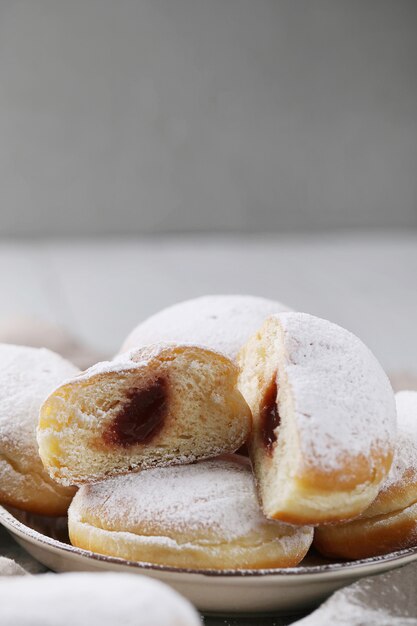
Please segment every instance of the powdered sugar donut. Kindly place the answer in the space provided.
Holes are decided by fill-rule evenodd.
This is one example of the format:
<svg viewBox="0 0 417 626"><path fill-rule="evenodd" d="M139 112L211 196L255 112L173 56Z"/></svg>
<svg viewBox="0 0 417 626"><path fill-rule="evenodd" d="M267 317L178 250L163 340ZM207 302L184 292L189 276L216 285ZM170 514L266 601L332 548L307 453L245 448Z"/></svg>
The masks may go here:
<svg viewBox="0 0 417 626"><path fill-rule="evenodd" d="M318 550L327 556L347 558L366 558L417 545L417 391L403 391L396 394L398 425L396 448L393 463L388 476L375 500L359 518L348 523L323 527L316 530L315 543Z"/></svg>
<svg viewBox="0 0 417 626"><path fill-rule="evenodd" d="M394 395L387 377L378 362L366 346L350 332L330 322L307 314L290 312L271 316L242 350L239 360L241 371L239 386L252 411L254 422L253 436L249 442L250 454L259 486L264 512L269 517L295 523L319 523L344 520L360 514L374 499L390 468L393 455L396 415Z"/></svg>
<svg viewBox="0 0 417 626"><path fill-rule="evenodd" d="M43 467L38 451L36 439L36 429L40 406L49 393L65 379L76 374L79 369L50 350L0 344L0 502L36 513L47 515L61 515L65 513L75 490L62 487L52 481Z"/></svg>
<svg viewBox="0 0 417 626"><path fill-rule="evenodd" d="M41 409L38 430L39 449L43 462L53 479L65 484L81 484L121 473L153 467L194 461L237 450L248 438L252 423L250 410L237 387L238 368L222 354L196 346L158 344L124 354L114 361L98 364L55 390L44 403Z"/></svg>
<svg viewBox="0 0 417 626"><path fill-rule="evenodd" d="M124 341L120 353L134 348L163 341L172 341L182 343L196 343L220 352L235 360L239 351L249 338L271 314L291 310L279 302L259 297L240 295L215 295L200 297L173 305L157 313L138 325Z"/></svg>
<svg viewBox="0 0 417 626"><path fill-rule="evenodd" d="M2 579L0 587L0 622L2 626L83 626L114 626L118 624L125 626L201 626L201 622L197 613L190 603L179 594L163 583L143 576L121 573L66 573L6 578Z"/></svg>
<svg viewBox="0 0 417 626"><path fill-rule="evenodd" d="M171 468L162 468L123 476L81 487L69 510L69 530L71 542L76 546L104 554L132 560L185 568L212 569L282 567L296 565L305 555L312 541L312 528L296 527L266 519L260 510L249 462L238 455Z"/></svg>

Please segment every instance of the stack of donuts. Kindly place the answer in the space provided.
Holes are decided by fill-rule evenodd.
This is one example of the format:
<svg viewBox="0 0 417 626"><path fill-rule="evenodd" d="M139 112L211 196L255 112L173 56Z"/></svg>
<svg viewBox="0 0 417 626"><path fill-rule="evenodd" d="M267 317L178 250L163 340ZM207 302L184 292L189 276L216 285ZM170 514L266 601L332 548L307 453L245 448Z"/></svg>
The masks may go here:
<svg viewBox="0 0 417 626"><path fill-rule="evenodd" d="M359 559L417 545L417 392L401 392L395 396L384 370L368 348L355 335L329 321L292 310L278 302L247 296L209 296L171 306L144 321L130 334L113 360L97 364L83 372L49 350L0 344L0 502L41 515L64 515L68 512L69 539L77 547L130 560L190 569L252 569L297 566L312 546L327 558Z"/></svg>

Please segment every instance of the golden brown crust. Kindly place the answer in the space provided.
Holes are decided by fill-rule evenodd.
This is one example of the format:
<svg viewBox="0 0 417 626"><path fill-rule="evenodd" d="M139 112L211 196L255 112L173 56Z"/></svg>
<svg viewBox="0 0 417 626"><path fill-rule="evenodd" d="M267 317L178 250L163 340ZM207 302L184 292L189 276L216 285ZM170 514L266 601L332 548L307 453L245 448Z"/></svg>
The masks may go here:
<svg viewBox="0 0 417 626"><path fill-rule="evenodd" d="M183 568L218 569L288 567L297 565L305 555L312 542L312 528L291 526L267 520L260 511L249 463L244 458L232 455L175 468L151 470L81 487L69 510L69 533L73 545L96 552L126 559Z"/></svg>
<svg viewBox="0 0 417 626"><path fill-rule="evenodd" d="M59 384L68 377L74 375L79 371L76 367L58 355L48 350L12 345L0 344L0 503L43 515L64 515L76 490L70 487L64 488L51 480L40 459L36 437L36 429L40 406L47 395Z"/></svg>
<svg viewBox="0 0 417 626"><path fill-rule="evenodd" d="M384 452L375 447L371 457L366 459L364 456L340 458L340 469L326 470L315 466L303 459L298 464L296 476L292 476L292 488L294 495L291 500L291 505L277 508L273 511L265 511L269 518L292 524L309 525L325 524L348 521L355 518L362 513L365 507L365 503L370 501L376 494L376 487L386 477L392 462L393 452ZM256 475L261 475L266 471L270 471L273 461L272 456L264 455L259 426L255 418L251 439L248 444L249 452ZM314 500L323 504L314 506ZM363 490L357 488L363 484ZM313 507L309 506L312 500Z"/></svg>
<svg viewBox="0 0 417 626"><path fill-rule="evenodd" d="M385 554L417 545L417 502L404 509L372 518L361 518L345 524L332 525L315 528L314 547L323 555L330 558L361 559Z"/></svg>
<svg viewBox="0 0 417 626"><path fill-rule="evenodd" d="M354 489L361 484L365 484L370 480L379 484L387 475L391 466L393 455L393 451L382 450L374 445L368 458L361 454L356 456L340 455L340 469L325 470L321 467L314 466L310 463L304 462L297 477L301 485L306 489L312 489L325 492L334 492L338 490L341 492L348 492Z"/></svg>
<svg viewBox="0 0 417 626"><path fill-rule="evenodd" d="M72 522L69 527L70 538L72 545L101 554L118 557L131 561L138 561L173 567L197 569L253 569L294 567L303 559L308 550L310 543L310 537L306 536L305 541L291 551L285 551L277 545L277 541L270 541L259 538L260 544L247 545L243 543L226 541L222 544L196 543L178 544L173 540L166 543L160 542L157 538L147 537L146 542L142 542L142 538L126 533L105 530L78 522Z"/></svg>
<svg viewBox="0 0 417 626"><path fill-rule="evenodd" d="M377 516L400 510L406 508L417 501L417 474L415 469L410 467L401 475L401 479L388 485L384 484L377 497L361 516L363 518L373 518Z"/></svg>
<svg viewBox="0 0 417 626"><path fill-rule="evenodd" d="M34 458L31 468L20 468L18 462L0 453L0 468L2 479L0 485L0 502L4 505L14 507L18 509L41 515L52 516L61 516L65 515L75 493L76 489L72 487L64 487L52 481L42 466L39 458Z"/></svg>

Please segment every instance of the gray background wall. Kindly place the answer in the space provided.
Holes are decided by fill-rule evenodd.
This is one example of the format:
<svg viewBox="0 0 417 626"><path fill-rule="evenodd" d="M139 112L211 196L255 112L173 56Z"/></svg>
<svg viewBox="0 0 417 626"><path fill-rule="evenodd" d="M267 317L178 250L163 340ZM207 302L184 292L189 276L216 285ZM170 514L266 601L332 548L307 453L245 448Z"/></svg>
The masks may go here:
<svg viewBox="0 0 417 626"><path fill-rule="evenodd" d="M417 227L417 1L397 0L0 0L0 235L111 234L209 230L241 231L333 228L342 226Z"/></svg>

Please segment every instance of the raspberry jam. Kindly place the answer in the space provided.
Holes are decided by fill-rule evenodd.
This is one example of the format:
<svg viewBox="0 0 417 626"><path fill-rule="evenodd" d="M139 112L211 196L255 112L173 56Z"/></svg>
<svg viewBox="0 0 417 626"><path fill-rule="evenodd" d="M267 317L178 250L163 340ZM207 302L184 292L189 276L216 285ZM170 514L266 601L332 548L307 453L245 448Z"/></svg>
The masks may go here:
<svg viewBox="0 0 417 626"><path fill-rule="evenodd" d="M128 447L137 444L148 444L163 428L168 406L168 385L166 379L159 377L145 388L130 390L126 397L126 401L121 406L119 411L102 437L107 444Z"/></svg>
<svg viewBox="0 0 417 626"><path fill-rule="evenodd" d="M273 446L277 438L275 430L280 424L280 417L277 405L277 394L278 390L276 380L276 375L267 388L264 394L260 409L260 425L262 440L268 453L272 453Z"/></svg>

